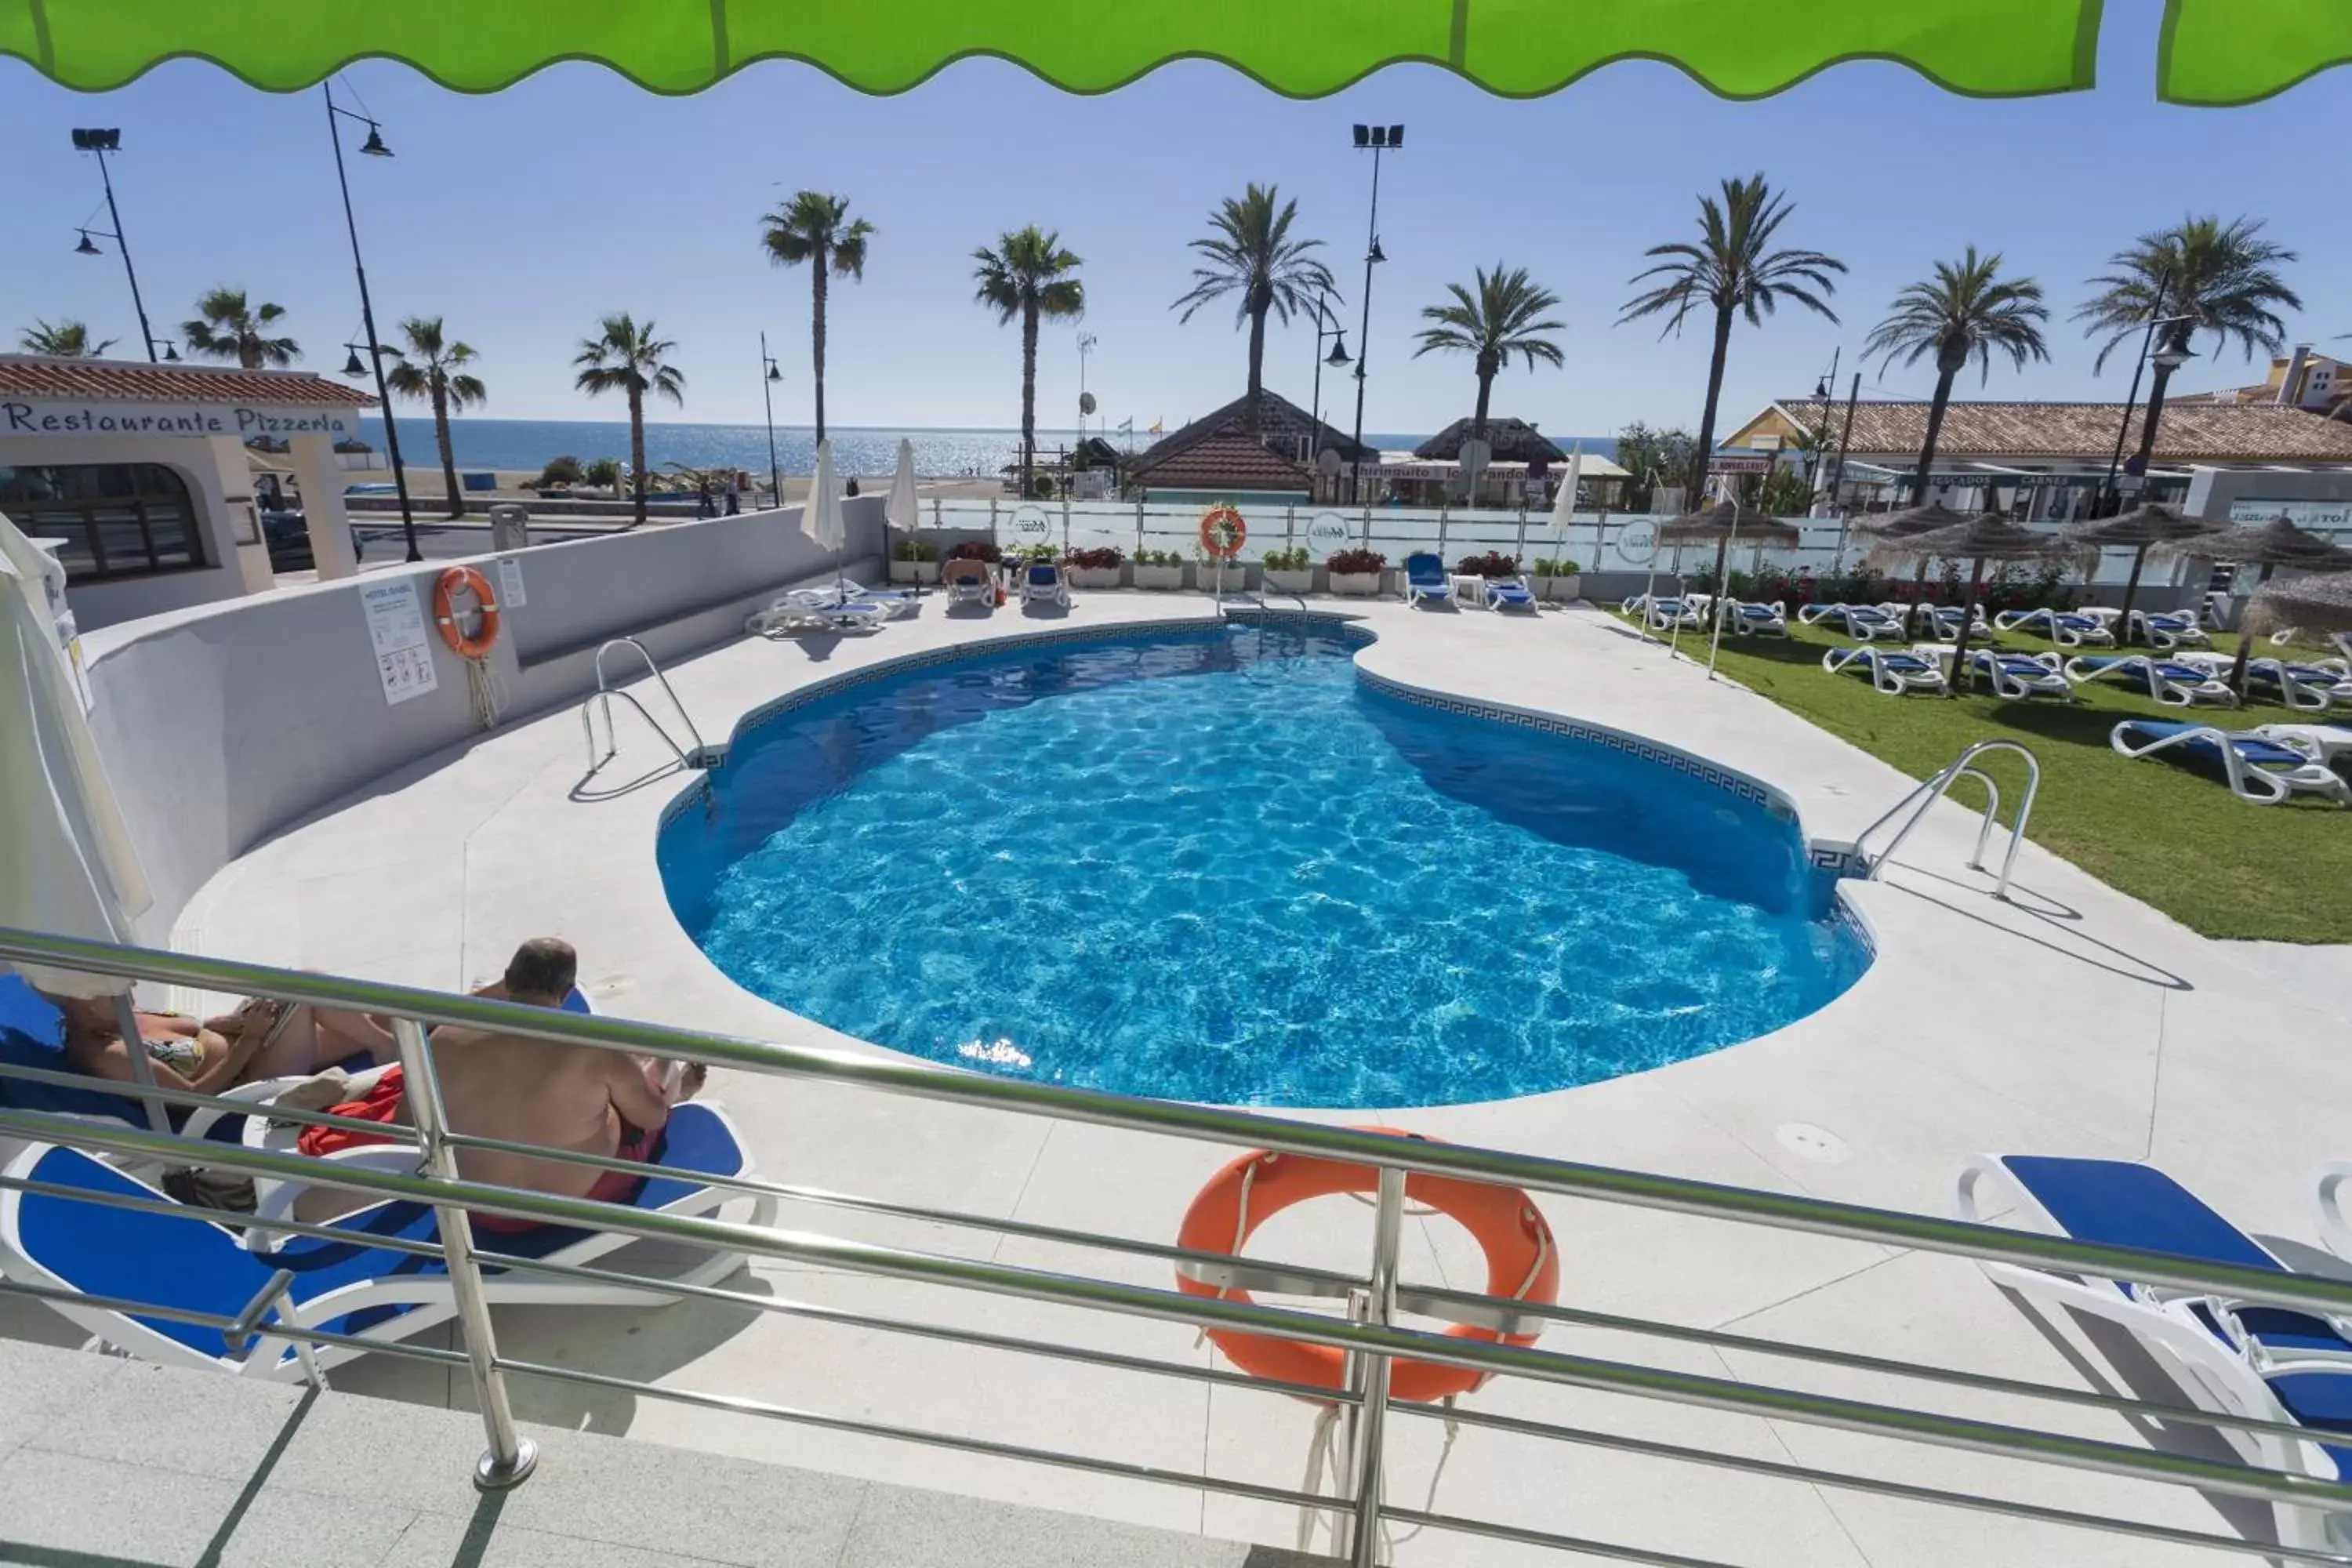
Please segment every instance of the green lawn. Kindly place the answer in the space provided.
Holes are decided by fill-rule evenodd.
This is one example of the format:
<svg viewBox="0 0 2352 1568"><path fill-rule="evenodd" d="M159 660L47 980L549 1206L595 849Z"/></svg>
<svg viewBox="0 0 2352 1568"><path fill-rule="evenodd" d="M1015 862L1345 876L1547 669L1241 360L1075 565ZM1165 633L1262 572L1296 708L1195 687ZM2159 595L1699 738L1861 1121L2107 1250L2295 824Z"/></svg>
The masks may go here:
<svg viewBox="0 0 2352 1568"><path fill-rule="evenodd" d="M2040 758L2044 777L2028 837L2105 881L2209 936L2305 942L2352 942L2352 813L2305 796L2263 808L2240 802L2213 773L2158 759L2132 762L2111 751L2107 736L2117 721L2132 715L2186 716L2106 683L2092 683L2076 704L1880 695L1858 674L1828 675L1819 662L1827 647L1849 645L1843 637L1792 624L1792 640L1725 638L1719 666L1722 672L1915 777L1928 778L1976 740L2000 738L2023 742ZM2205 707L2195 711L2227 728L2311 720L2281 708L2253 702L2239 713ZM1985 759L2010 804L2022 787L2023 767L2013 755ZM2001 646L2036 653L2053 646L2038 638L2003 633ZM1980 805L1980 793L1964 784L1955 795ZM2232 638L2216 637L2216 647L2233 652Z"/></svg>

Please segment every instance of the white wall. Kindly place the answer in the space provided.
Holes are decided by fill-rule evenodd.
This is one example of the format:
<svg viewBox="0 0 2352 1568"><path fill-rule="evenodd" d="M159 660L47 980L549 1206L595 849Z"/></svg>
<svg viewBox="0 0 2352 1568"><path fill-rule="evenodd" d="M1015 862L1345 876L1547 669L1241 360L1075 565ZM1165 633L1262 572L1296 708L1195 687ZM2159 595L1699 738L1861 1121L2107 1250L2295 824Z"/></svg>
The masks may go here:
<svg viewBox="0 0 2352 1568"><path fill-rule="evenodd" d="M224 865L271 833L476 734L463 659L432 638L437 689L393 707L384 701L359 589L411 575L425 605L445 561L162 615L86 637L96 735L155 892L155 905L140 921L142 937L161 943L189 897ZM574 700L592 687L594 648L606 637L638 635L658 659L670 660L740 635L742 617L782 586L831 574L833 557L800 532L798 507L539 547L522 553L527 605L508 610L489 664L504 690L508 721ZM878 569L885 500L877 495L846 501L850 563Z"/></svg>
<svg viewBox="0 0 2352 1568"><path fill-rule="evenodd" d="M0 465L28 466L150 462L170 467L187 483L204 532L205 568L121 581L76 585L68 590L68 603L82 631L190 606L236 597L247 592L247 580L234 539L232 512L211 442L195 437L0 437Z"/></svg>

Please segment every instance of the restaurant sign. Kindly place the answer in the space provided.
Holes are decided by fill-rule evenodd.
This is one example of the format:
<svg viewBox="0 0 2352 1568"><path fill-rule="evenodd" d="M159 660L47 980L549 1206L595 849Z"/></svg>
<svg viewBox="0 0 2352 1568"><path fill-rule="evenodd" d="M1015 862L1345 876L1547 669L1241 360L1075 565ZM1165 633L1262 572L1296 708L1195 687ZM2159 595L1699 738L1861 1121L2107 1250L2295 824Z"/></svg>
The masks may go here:
<svg viewBox="0 0 2352 1568"><path fill-rule="evenodd" d="M0 437L113 435L195 437L229 437L243 439L318 434L340 439L359 436L359 409L345 405L254 405L228 403L149 403L126 400L0 399Z"/></svg>
<svg viewBox="0 0 2352 1568"><path fill-rule="evenodd" d="M2255 499L2233 500L2229 510L2231 524L2244 527L2260 527L2284 517L2299 528L2310 531L2333 531L2352 528L2352 502L2327 500L2315 501L2270 500Z"/></svg>

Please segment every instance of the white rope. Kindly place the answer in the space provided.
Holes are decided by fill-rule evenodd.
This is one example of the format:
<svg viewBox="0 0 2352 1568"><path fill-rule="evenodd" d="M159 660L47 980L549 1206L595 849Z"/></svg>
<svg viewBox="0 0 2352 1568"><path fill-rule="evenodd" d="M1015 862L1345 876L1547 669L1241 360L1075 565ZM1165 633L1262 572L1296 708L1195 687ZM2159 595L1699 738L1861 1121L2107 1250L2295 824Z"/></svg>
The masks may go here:
<svg viewBox="0 0 2352 1568"><path fill-rule="evenodd" d="M465 658L470 700L474 716L478 727L485 731L495 729L499 721L504 693L486 655L479 658Z"/></svg>

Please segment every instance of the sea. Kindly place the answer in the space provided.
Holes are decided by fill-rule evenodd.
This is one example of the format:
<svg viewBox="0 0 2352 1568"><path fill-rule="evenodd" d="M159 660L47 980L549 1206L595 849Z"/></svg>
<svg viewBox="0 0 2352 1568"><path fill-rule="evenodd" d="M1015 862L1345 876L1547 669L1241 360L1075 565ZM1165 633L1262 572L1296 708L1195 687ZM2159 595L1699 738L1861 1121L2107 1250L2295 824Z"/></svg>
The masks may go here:
<svg viewBox="0 0 2352 1568"><path fill-rule="evenodd" d="M840 472L877 476L895 471L900 439L912 442L917 473L926 478L994 477L1019 456L1019 431L996 428L834 428L829 431ZM589 462L604 456L626 460L630 431L625 421L525 420L467 417L452 421L453 452L459 468L535 471L558 456L570 455ZM737 468L758 474L769 466L768 433L764 426L649 421L646 428L648 466L655 470L672 463L693 468ZM774 432L776 463L785 475L809 475L814 468L814 429L779 426ZM405 416L398 421L404 460L414 468L436 463L435 434L430 418ZM1366 441L1383 449L1411 449L1428 437L1424 435L1367 432ZM1082 438L1077 429L1039 429L1039 450L1048 455ZM1558 438L1564 449L1614 455L1614 437ZM380 418L362 419L362 437L381 451L386 445ZM1122 432L1088 431L1125 448L1130 441ZM1155 438L1139 430L1131 444L1140 451Z"/></svg>

